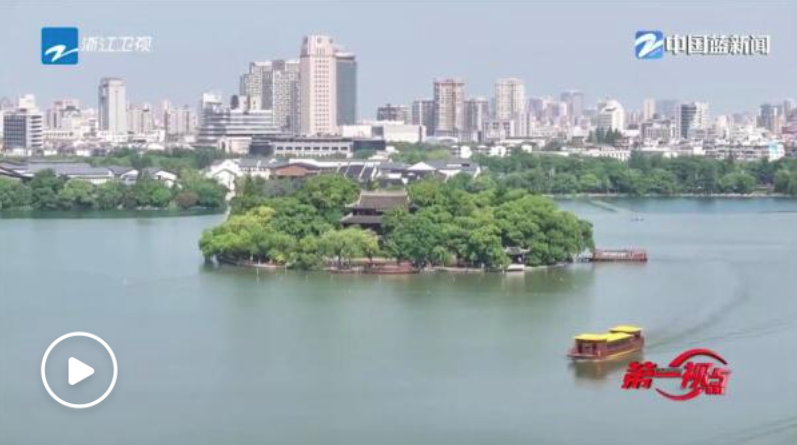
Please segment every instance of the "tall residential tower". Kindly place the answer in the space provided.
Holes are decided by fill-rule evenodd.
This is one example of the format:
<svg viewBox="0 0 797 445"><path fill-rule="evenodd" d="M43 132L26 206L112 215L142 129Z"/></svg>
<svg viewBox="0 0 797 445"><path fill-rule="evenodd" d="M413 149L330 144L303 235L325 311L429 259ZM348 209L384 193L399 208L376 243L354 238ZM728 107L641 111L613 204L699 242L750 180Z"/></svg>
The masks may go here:
<svg viewBox="0 0 797 445"><path fill-rule="evenodd" d="M526 102L525 86L523 80L516 78L505 78L496 80L495 87L494 110L495 119L500 120L509 120L513 119L519 114L525 112Z"/></svg>
<svg viewBox="0 0 797 445"><path fill-rule="evenodd" d="M433 133L437 136L448 136L459 137L460 133L465 130L465 98L464 81L458 79L446 78L446 79L434 79L434 122L433 120L434 129Z"/></svg>
<svg viewBox="0 0 797 445"><path fill-rule="evenodd" d="M103 78L101 80L98 92L98 99L99 105L98 112L99 130L107 132L115 136L127 134L126 90L124 79L118 78Z"/></svg>

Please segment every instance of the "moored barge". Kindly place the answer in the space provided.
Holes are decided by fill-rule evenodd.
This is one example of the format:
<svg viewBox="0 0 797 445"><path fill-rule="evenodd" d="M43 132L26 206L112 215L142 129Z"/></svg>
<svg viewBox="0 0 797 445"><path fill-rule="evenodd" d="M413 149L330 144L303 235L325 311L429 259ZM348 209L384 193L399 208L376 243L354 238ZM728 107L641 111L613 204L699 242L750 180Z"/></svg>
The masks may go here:
<svg viewBox="0 0 797 445"><path fill-rule="evenodd" d="M641 328L629 325L620 325L614 327L605 333L596 334L592 333L581 334L573 338L575 343L567 355L575 360L589 360L596 361L610 359L634 352L643 350L645 341Z"/></svg>
<svg viewBox="0 0 797 445"><path fill-rule="evenodd" d="M591 257L591 261L596 262L648 262L647 252L642 249L621 249L617 250L605 249L596 249Z"/></svg>

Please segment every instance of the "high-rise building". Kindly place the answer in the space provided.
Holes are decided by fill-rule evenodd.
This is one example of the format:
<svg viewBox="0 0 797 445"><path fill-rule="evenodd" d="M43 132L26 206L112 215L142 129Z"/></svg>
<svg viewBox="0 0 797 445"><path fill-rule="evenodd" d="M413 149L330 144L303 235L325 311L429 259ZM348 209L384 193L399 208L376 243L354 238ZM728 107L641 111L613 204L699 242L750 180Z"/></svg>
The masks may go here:
<svg viewBox="0 0 797 445"><path fill-rule="evenodd" d="M388 103L377 108L376 117L377 121L396 121L408 124L410 123L410 113L409 108L405 105L395 105Z"/></svg>
<svg viewBox="0 0 797 445"><path fill-rule="evenodd" d="M655 113L659 118L670 119L675 119L678 112L679 105L679 101L671 99L667 99L663 100L655 100Z"/></svg>
<svg viewBox="0 0 797 445"><path fill-rule="evenodd" d="M272 61L257 61L250 63L248 72L242 75L240 79L239 94L251 97L261 97L261 103L266 104L265 94L266 77L269 76L272 70Z"/></svg>
<svg viewBox="0 0 797 445"><path fill-rule="evenodd" d="M425 135L429 136L433 134L434 124L434 101L430 99L421 99L413 101L411 112L411 123L414 125L420 125L425 127Z"/></svg>
<svg viewBox="0 0 797 445"><path fill-rule="evenodd" d="M76 99L59 99L54 101L52 107L47 109L44 116L45 120L45 127L48 129L61 129L64 115L75 111L79 111L79 101Z"/></svg>
<svg viewBox="0 0 797 445"><path fill-rule="evenodd" d="M598 128L605 131L611 130L618 131L625 131L625 111L621 104L615 100L611 99L608 99L602 103L598 115Z"/></svg>
<svg viewBox="0 0 797 445"><path fill-rule="evenodd" d="M782 105L783 115L786 121L790 121L794 119L795 115L795 111L797 106L797 104L794 99L788 98L783 101Z"/></svg>
<svg viewBox="0 0 797 445"><path fill-rule="evenodd" d="M583 115L584 107L584 95L581 91L575 90L568 90L561 93L560 98L561 102L565 103L567 107L567 114L570 118L571 122L575 123Z"/></svg>
<svg viewBox="0 0 797 445"><path fill-rule="evenodd" d="M464 104L465 98L464 81L457 79L448 78L446 79L435 79L434 84L434 107L433 134L437 136L449 136L458 137L460 132L464 130L465 117L464 112Z"/></svg>
<svg viewBox="0 0 797 445"><path fill-rule="evenodd" d="M495 120L509 120L514 118L517 114L526 112L526 101L525 86L523 80L516 78L506 78L502 79L498 79L495 84L494 113Z"/></svg>
<svg viewBox="0 0 797 445"><path fill-rule="evenodd" d="M475 97L465 101L465 131L469 139L473 141L477 141L481 139L481 133L484 129L485 122L489 121L489 99L482 97Z"/></svg>
<svg viewBox="0 0 797 445"><path fill-rule="evenodd" d="M708 124L708 104L701 102L684 103L678 107L678 111L676 117L676 125L678 133L681 138L690 138L695 130L702 130L707 128Z"/></svg>
<svg viewBox="0 0 797 445"><path fill-rule="evenodd" d="M301 94L301 133L308 135L333 135L338 133L337 125L338 121L337 111L338 105L337 95L338 91L337 78L337 50L331 37L320 35L310 35L305 37L302 45L300 58Z"/></svg>
<svg viewBox="0 0 797 445"><path fill-rule="evenodd" d="M223 108L223 101L220 93L216 92L205 92L202 96L199 102L198 109L197 108L198 123L200 126L204 125L205 118L208 114L219 111Z"/></svg>
<svg viewBox="0 0 797 445"><path fill-rule="evenodd" d="M656 103L655 99L649 98L643 99L642 116L642 121L649 121L653 119L656 112Z"/></svg>
<svg viewBox="0 0 797 445"><path fill-rule="evenodd" d="M338 125L354 125L357 121L357 63L355 55L351 53L337 52L336 56L337 76L337 121Z"/></svg>
<svg viewBox="0 0 797 445"><path fill-rule="evenodd" d="M275 123L282 131L293 133L299 132L300 120L300 62L296 60L279 60L254 62L250 63L249 71L241 76L239 91L240 95L252 98L259 98L260 106L264 109L273 111Z"/></svg>
<svg viewBox="0 0 797 445"><path fill-rule="evenodd" d="M123 79L119 78L102 78L100 84L98 93L99 105L98 109L99 125L99 130L107 132L112 135L127 135L127 122L126 87Z"/></svg>
<svg viewBox="0 0 797 445"><path fill-rule="evenodd" d="M758 127L764 128L775 134L779 134L782 132L782 128L785 124L784 114L782 105L778 106L770 103L765 103L760 106L757 121Z"/></svg>
<svg viewBox="0 0 797 445"><path fill-rule="evenodd" d="M146 103L142 105L130 105L127 111L127 128L131 133L141 135L150 133L155 128L154 120L154 116L150 105Z"/></svg>
<svg viewBox="0 0 797 445"><path fill-rule="evenodd" d="M272 69L270 76L266 77L265 94L263 106L273 111L275 125L285 132L298 133L300 129L301 96L300 83L300 60L272 60Z"/></svg>
<svg viewBox="0 0 797 445"><path fill-rule="evenodd" d="M172 108L168 108L164 110L163 121L163 125L167 136L180 136L192 134L196 131L196 116L192 111L189 106L185 105L182 109Z"/></svg>
<svg viewBox="0 0 797 445"><path fill-rule="evenodd" d="M16 149L41 149L43 145L43 117L35 104L35 99L33 95L26 95L21 97L18 103L18 107L13 111L3 113L3 148L7 150Z"/></svg>

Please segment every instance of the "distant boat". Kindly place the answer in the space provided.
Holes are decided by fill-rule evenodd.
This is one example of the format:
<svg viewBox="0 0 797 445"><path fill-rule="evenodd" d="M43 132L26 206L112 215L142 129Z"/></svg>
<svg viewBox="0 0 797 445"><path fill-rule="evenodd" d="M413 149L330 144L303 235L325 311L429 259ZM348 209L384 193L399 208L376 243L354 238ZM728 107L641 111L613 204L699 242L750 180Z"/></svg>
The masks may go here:
<svg viewBox="0 0 797 445"><path fill-rule="evenodd" d="M610 359L642 350L644 346L645 340L640 327L628 325L620 325L614 327L607 332L599 334L589 333L581 334L574 337L574 343L568 354L568 356L575 360L584 360L597 361Z"/></svg>
<svg viewBox="0 0 797 445"><path fill-rule="evenodd" d="M523 264L514 263L509 265L503 270L507 273L521 272L525 272L526 266Z"/></svg>
<svg viewBox="0 0 797 445"><path fill-rule="evenodd" d="M647 262L648 259L646 251L642 249L620 249L616 250L606 249L596 249L591 257L591 261L596 262Z"/></svg>
<svg viewBox="0 0 797 445"><path fill-rule="evenodd" d="M631 221L636 222L640 222L644 221L644 218L641 216L636 216L632 217Z"/></svg>

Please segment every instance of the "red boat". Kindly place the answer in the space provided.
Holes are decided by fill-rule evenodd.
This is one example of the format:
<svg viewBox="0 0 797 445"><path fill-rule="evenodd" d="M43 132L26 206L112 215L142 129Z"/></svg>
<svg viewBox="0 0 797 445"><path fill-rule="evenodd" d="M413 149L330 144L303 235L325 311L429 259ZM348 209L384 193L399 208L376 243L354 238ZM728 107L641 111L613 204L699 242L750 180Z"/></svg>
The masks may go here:
<svg viewBox="0 0 797 445"><path fill-rule="evenodd" d="M591 261L596 262L647 262L648 259L646 251L641 249L622 249L618 250L596 249L593 254Z"/></svg>
<svg viewBox="0 0 797 445"><path fill-rule="evenodd" d="M635 326L625 325L612 327L607 333L595 334L590 333L578 335L574 339L574 344L568 355L575 360L604 360L614 358L623 355L642 350L644 346L645 340L641 328Z"/></svg>

